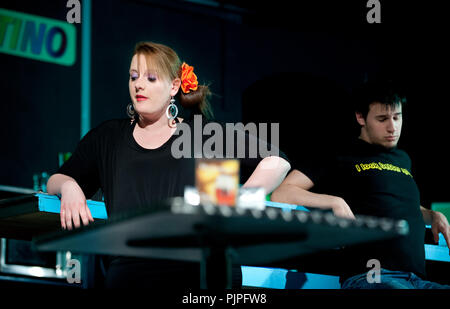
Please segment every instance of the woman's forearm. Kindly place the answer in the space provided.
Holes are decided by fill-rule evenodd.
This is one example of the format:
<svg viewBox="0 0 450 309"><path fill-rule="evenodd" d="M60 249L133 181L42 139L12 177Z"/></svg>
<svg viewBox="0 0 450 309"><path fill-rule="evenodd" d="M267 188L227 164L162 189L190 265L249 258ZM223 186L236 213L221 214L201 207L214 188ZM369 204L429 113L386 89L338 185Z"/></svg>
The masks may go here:
<svg viewBox="0 0 450 309"><path fill-rule="evenodd" d="M290 164L285 159L278 157L274 156L270 156L263 159L257 166L249 178L242 187L264 187L266 194L269 194L281 184L288 172L290 168Z"/></svg>
<svg viewBox="0 0 450 309"><path fill-rule="evenodd" d="M59 174L57 173L58 174L53 174L49 179L47 183L47 191L49 194L56 195L60 195L62 190L62 186L69 181L77 182L71 177L63 174Z"/></svg>

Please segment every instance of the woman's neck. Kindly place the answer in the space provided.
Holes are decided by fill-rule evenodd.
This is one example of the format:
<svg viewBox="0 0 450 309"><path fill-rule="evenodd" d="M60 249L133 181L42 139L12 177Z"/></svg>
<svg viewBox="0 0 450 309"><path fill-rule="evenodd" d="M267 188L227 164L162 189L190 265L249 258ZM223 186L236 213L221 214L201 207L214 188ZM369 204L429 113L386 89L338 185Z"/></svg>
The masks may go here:
<svg viewBox="0 0 450 309"><path fill-rule="evenodd" d="M164 116L155 121L141 116L134 130L133 135L137 143L143 147L148 149L152 149L159 148L163 144L169 140L176 130L176 125L175 120L170 120ZM181 122L183 119L177 119Z"/></svg>
<svg viewBox="0 0 450 309"><path fill-rule="evenodd" d="M140 115L137 124L138 125L140 129L151 132L158 132L162 130L166 130L170 128L168 119L164 115L156 119L151 119L144 117Z"/></svg>

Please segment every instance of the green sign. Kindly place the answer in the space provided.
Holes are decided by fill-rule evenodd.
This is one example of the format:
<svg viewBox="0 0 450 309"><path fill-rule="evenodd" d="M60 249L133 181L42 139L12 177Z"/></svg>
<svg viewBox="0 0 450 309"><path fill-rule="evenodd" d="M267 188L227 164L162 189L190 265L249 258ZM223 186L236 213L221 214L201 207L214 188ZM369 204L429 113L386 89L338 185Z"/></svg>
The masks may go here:
<svg viewBox="0 0 450 309"><path fill-rule="evenodd" d="M55 63L62 65L70 66L74 64L76 57L76 30L75 26L66 22L48 18L2 9L0 7L0 52L17 56Z"/></svg>

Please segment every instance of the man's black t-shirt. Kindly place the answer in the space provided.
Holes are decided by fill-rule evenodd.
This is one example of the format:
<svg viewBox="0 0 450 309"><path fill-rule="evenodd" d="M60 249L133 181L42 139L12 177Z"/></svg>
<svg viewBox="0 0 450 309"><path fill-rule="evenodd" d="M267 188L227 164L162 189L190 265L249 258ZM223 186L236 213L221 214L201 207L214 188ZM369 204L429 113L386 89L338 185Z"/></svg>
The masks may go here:
<svg viewBox="0 0 450 309"><path fill-rule="evenodd" d="M425 277L425 261L424 246L425 226L420 208L420 194L411 172L411 160L405 152L397 148L387 149L381 146L370 144L362 140L358 139L333 156L323 156L313 164L306 164L299 169L314 182L313 192L339 196L345 200L355 215L366 215L408 220L409 226L409 234L395 239L355 246L342 250L346 265L341 265L341 280L357 274L367 272L367 262L371 259L379 260L382 268L393 270L413 272L420 276Z"/></svg>

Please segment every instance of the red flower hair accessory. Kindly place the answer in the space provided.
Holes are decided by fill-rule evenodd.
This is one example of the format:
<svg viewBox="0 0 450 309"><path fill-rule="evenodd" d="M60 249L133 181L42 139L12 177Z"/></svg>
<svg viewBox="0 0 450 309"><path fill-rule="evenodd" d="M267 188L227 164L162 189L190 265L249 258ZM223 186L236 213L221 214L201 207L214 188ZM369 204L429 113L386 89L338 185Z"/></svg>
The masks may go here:
<svg viewBox="0 0 450 309"><path fill-rule="evenodd" d="M198 89L198 82L196 74L193 72L194 68L193 66L190 66L184 62L183 62L182 66L181 79L181 87L183 92L187 94L188 92L189 94L191 90L194 91Z"/></svg>

